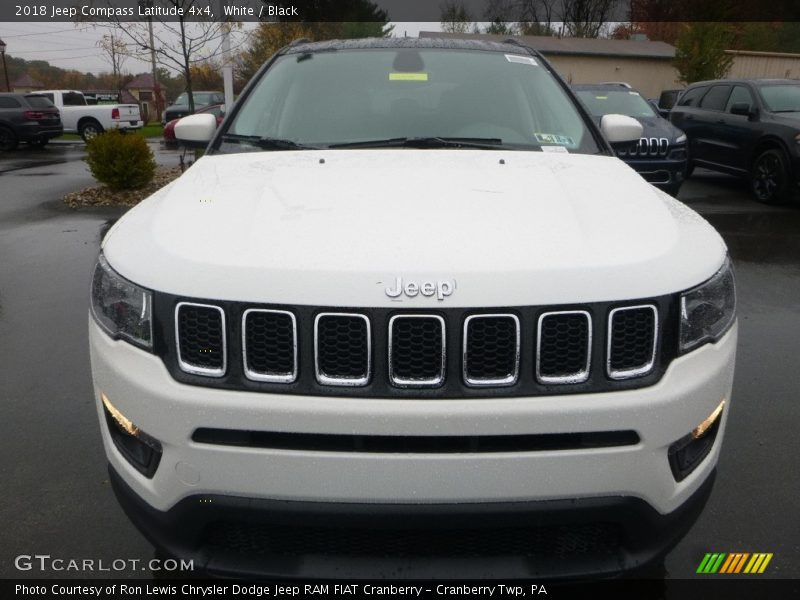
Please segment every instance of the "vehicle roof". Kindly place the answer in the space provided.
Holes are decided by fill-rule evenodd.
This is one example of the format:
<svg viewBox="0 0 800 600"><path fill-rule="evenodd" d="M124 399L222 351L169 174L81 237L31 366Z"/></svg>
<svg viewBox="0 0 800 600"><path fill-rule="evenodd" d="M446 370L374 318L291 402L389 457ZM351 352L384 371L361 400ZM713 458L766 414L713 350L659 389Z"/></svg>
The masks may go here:
<svg viewBox="0 0 800 600"><path fill-rule="evenodd" d="M739 79L721 79L696 82L687 87L694 87L703 85L724 84L734 84L747 83L757 85L776 85L791 84L800 85L800 80L796 79L774 78L743 78Z"/></svg>
<svg viewBox="0 0 800 600"><path fill-rule="evenodd" d="M576 91L588 91L592 90L603 91L630 92L640 93L636 89L629 86L624 86L620 84L610 83L604 83L600 84L574 84L569 87Z"/></svg>
<svg viewBox="0 0 800 600"><path fill-rule="evenodd" d="M370 49L415 48L424 49L451 49L502 52L519 54L522 49L528 52L527 47L515 42L498 42L485 40L450 38L406 38L370 38L339 40L329 40L317 42L297 41L284 49L284 54L333 51L337 50Z"/></svg>

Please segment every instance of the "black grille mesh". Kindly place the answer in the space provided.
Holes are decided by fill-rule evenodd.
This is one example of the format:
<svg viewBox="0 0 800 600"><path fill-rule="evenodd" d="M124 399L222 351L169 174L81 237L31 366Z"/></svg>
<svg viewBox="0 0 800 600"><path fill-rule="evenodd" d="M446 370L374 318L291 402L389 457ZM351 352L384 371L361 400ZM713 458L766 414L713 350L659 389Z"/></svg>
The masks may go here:
<svg viewBox="0 0 800 600"><path fill-rule="evenodd" d="M641 368L647 365L653 359L653 347L655 331L655 315L651 306L618 311L613 314L611 328L611 343L609 361L611 371L623 371Z"/></svg>
<svg viewBox="0 0 800 600"><path fill-rule="evenodd" d="M224 334L222 313L219 309L211 307L190 305L181 305L178 310L178 332L180 348L180 356L182 361L193 366L208 369L222 369L224 364L223 338Z"/></svg>
<svg viewBox="0 0 800 600"><path fill-rule="evenodd" d="M291 316L283 312L248 312L244 320L247 369L258 374L285 376L291 375L294 371L295 361L295 346L293 320Z"/></svg>
<svg viewBox="0 0 800 600"><path fill-rule="evenodd" d="M324 315L319 318L317 336L318 369L323 375L331 378L348 379L357 379L366 377L368 373L368 333L366 320L360 317L345 315Z"/></svg>
<svg viewBox="0 0 800 600"><path fill-rule="evenodd" d="M391 367L392 377L399 380L412 380L416 381L437 380L443 376L442 369L442 358L444 349L443 336L443 327L439 319L432 317L395 318L391 326Z"/></svg>
<svg viewBox="0 0 800 600"><path fill-rule="evenodd" d="M421 557L538 556L550 559L564 559L615 554L622 543L619 526L609 523L597 523L534 527L530 526L462 529L435 528L429 529L338 528L315 526L303 526L297 527L220 521L211 523L205 533L205 545L224 553L250 555L281 555L286 556L319 555L387 557Z"/></svg>
<svg viewBox="0 0 800 600"><path fill-rule="evenodd" d="M541 340L539 348L539 374L543 377L565 377L586 371L589 331L589 322L586 314L570 313L545 315L541 322Z"/></svg>
<svg viewBox="0 0 800 600"><path fill-rule="evenodd" d="M517 366L517 343L518 337L516 320L509 316L472 318L469 322L466 333L466 358L465 373L469 379L478 380L497 380L507 378L515 375Z"/></svg>

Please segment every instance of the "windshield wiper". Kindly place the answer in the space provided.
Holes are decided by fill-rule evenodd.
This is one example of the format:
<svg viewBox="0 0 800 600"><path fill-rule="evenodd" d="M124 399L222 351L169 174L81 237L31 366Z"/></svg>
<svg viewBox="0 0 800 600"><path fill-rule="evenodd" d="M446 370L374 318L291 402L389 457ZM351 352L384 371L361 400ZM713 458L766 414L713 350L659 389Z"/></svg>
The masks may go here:
<svg viewBox="0 0 800 600"><path fill-rule="evenodd" d="M223 134L223 141L234 142L245 142L259 147L260 148L270 150L298 150L319 149L317 147L300 144L291 140L276 138L251 135L227 134Z"/></svg>
<svg viewBox="0 0 800 600"><path fill-rule="evenodd" d="M432 137L405 137L332 144L328 148L368 148L391 147L432 148L464 148L497 149L503 146L502 138L441 137L436 136Z"/></svg>

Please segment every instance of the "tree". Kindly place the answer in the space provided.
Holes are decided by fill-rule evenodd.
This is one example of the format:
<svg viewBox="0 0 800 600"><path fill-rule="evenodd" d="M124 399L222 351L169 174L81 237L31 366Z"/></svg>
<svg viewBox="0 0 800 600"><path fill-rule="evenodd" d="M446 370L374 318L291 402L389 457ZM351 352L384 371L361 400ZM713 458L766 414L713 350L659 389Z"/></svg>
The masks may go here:
<svg viewBox="0 0 800 600"><path fill-rule="evenodd" d="M723 78L727 73L733 61L733 56L724 51L730 48L733 36L731 28L727 24L714 22L698 22L686 24L678 37L676 44L676 54L674 63L679 75L679 80L688 84L698 81Z"/></svg>
<svg viewBox="0 0 800 600"><path fill-rule="evenodd" d="M462 3L455 0L448 0L440 5L440 22L443 32L460 34L467 33L472 29L472 18L469 12Z"/></svg>
<svg viewBox="0 0 800 600"><path fill-rule="evenodd" d="M250 79L267 60L283 47L297 39L304 38L314 41L329 39L350 39L368 37L387 37L394 28L388 24L388 14L369 0L302 0L295 3L302 18L288 18L274 22L262 22L251 35L247 47L238 57L237 77L244 82Z"/></svg>
<svg viewBox="0 0 800 600"><path fill-rule="evenodd" d="M159 7L167 9L182 9L182 15L175 20L167 20L171 17L152 17L152 39L157 63L168 68L177 69L183 76L191 112L195 109L193 93L192 66L222 55L223 34L227 23L207 20L197 21L189 21L190 11L199 0L139 0L140 5L148 8ZM117 33L120 38L128 41L124 46L130 54L144 60L149 60L151 48L151 33L147 22L123 22L117 19L97 25L108 27ZM109 5L109 0L105 0L104 4Z"/></svg>
<svg viewBox="0 0 800 600"><path fill-rule="evenodd" d="M121 76L122 66L128 56L129 52L122 41L112 33L108 35L103 35L102 39L96 43L103 50L105 57L112 67L112 89L116 90L118 94L121 94L122 87Z"/></svg>
<svg viewBox="0 0 800 600"><path fill-rule="evenodd" d="M559 18L564 24L564 29L567 34L573 37L584 37L595 38L600 36L609 20L615 7L615 0L564 0Z"/></svg>
<svg viewBox="0 0 800 600"><path fill-rule="evenodd" d="M485 33L500 35L514 35L517 30L516 22L518 19L518 7L515 0L488 0L483 16L490 24L484 29Z"/></svg>

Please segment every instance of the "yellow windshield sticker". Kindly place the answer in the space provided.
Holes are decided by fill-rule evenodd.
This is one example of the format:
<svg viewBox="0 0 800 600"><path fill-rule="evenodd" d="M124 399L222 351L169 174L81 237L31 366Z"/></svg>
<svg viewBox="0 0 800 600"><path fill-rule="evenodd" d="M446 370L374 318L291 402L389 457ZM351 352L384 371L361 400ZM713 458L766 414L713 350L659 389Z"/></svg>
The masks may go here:
<svg viewBox="0 0 800 600"><path fill-rule="evenodd" d="M608 98L608 96L595 96L595 99L600 100L607 100Z"/></svg>
<svg viewBox="0 0 800 600"><path fill-rule="evenodd" d="M398 73L394 72L389 74L389 81L428 81L428 73Z"/></svg>

